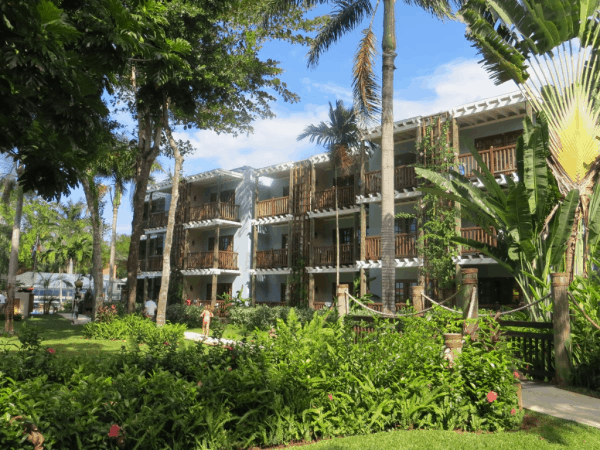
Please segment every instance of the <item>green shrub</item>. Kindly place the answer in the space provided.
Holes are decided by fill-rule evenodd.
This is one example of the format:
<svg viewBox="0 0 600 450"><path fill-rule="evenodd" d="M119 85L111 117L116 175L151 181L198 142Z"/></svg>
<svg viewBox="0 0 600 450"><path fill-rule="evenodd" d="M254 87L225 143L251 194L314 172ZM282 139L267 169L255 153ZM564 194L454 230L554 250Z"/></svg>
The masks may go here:
<svg viewBox="0 0 600 450"><path fill-rule="evenodd" d="M493 323L481 321L477 342L469 340L453 367L443 358L441 333L430 334L432 319L406 321L402 334L377 325L375 332L357 340L349 326L317 313L303 325L293 309L277 325L277 338L262 338L253 346L217 347L191 346L175 350L156 339L150 351L125 351L102 359L66 357L38 349L41 366L22 352L0 357L0 448L20 448L26 423L34 423L46 439L45 448L117 448L119 438L123 448L243 448L284 444L296 440L369 433L400 428L483 430L515 429L523 419L518 409L510 346L497 339ZM116 437L108 436L112 426Z"/></svg>
<svg viewBox="0 0 600 450"><path fill-rule="evenodd" d="M155 323L151 320L134 314L121 317L117 317L108 322L90 322L84 325L84 334L87 338L94 339L98 339L119 340L131 338L138 343L156 344L158 342L162 343L167 342L175 346L182 339L186 326L182 324L172 324L168 323L161 327L157 327Z"/></svg>
<svg viewBox="0 0 600 450"><path fill-rule="evenodd" d="M315 311L308 308L274 307L269 307L260 305L255 307L235 306L230 308L228 316L230 323L244 327L249 331L253 331L256 329L263 331L267 331L276 326L278 320L287 320L288 315L293 308L297 318L303 324L311 320ZM336 313L327 313L327 311L317 311L319 315L327 316L331 323L338 319Z"/></svg>
<svg viewBox="0 0 600 450"><path fill-rule="evenodd" d="M205 307L201 306L180 304L174 304L172 305L168 305L166 309L166 319L172 323L178 323L185 324L190 328L194 328L201 327L203 319L201 315Z"/></svg>
<svg viewBox="0 0 600 450"><path fill-rule="evenodd" d="M14 314L13 317L13 321L19 321L23 320L23 318L22 314ZM6 315L2 313L1 315L0 313L0 321L5 321L6 319Z"/></svg>

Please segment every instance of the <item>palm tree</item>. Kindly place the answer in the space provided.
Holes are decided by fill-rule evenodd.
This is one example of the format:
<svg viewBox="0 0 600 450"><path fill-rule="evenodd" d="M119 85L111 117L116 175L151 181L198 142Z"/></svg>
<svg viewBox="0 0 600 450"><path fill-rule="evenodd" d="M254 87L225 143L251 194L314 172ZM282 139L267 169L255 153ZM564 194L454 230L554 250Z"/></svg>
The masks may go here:
<svg viewBox="0 0 600 450"><path fill-rule="evenodd" d="M320 56L345 34L355 29L366 17L371 17L371 22L363 32L364 36L360 43L356 54L353 73L354 106L360 124L369 124L379 112L379 104L381 104L381 125L382 209L381 233L382 255L382 292L384 311L392 314L395 310L395 291L394 193L393 99L394 63L396 55L395 18L394 10L395 0L384 0L382 51L382 71L381 102L379 102L379 87L373 70L376 53L376 39L372 29L373 18L380 0L373 7L372 0L274 0L270 12L271 16L294 7L331 3L334 8L329 20L314 39L308 54L308 67L315 67L318 63ZM463 0L402 0L403 4L419 6L437 18L450 17L451 5L460 5Z"/></svg>
<svg viewBox="0 0 600 450"><path fill-rule="evenodd" d="M336 218L336 286L340 284L339 275L340 255L338 195L337 189L338 185L338 170L342 176L347 176L352 166L354 157L358 154L361 147L361 138L357 124L356 116L352 108L346 108L342 100L337 100L335 109L329 102L329 123L323 122L317 125L310 125L297 137L298 141L309 137L311 143L315 142L319 145L323 145L328 151L331 165L334 170L334 187Z"/></svg>
<svg viewBox="0 0 600 450"><path fill-rule="evenodd" d="M599 76L597 50L600 31L598 1L574 0L567 2L550 2L546 0L529 0L522 2L507 0L468 0L458 13L468 26L466 35L480 51L486 68L498 85L509 80L514 80L537 112L547 117L550 137L548 163L557 181L560 192L565 195L574 190L580 192L567 252L566 270L571 276L585 270L583 262L589 249L588 236L581 240L577 236L600 225L589 222L590 200L593 186L598 176L600 149L600 106L597 95Z"/></svg>

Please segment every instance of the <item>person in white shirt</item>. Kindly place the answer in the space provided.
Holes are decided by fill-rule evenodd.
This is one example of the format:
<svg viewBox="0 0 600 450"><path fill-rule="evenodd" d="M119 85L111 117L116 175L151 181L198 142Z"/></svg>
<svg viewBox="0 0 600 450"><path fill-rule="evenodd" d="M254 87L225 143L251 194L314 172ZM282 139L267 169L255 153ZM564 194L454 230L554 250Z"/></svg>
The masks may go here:
<svg viewBox="0 0 600 450"><path fill-rule="evenodd" d="M6 299L5 295L4 295L0 293L0 304L2 304L6 303Z"/></svg>
<svg viewBox="0 0 600 450"><path fill-rule="evenodd" d="M149 318L153 319L157 308L157 304L152 300L150 299L146 301L145 306L145 316Z"/></svg>

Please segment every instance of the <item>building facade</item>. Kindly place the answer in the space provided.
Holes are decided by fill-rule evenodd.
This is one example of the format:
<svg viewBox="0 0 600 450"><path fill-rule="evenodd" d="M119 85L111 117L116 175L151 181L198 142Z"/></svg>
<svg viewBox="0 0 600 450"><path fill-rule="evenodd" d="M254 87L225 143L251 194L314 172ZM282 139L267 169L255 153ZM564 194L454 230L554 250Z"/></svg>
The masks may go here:
<svg viewBox="0 0 600 450"><path fill-rule="evenodd" d="M310 307L319 308L331 301L335 293L337 248L336 243L336 214L339 222L340 283L349 284L351 293L362 294L369 291L377 303L381 297L381 154L376 152L355 163L350 175L336 178L327 154L320 154L301 161L288 162L263 168L218 169L188 177L180 184L172 256L172 268L183 276L183 298L214 302L225 293L250 298L255 302L307 302ZM447 138L456 152L455 159L459 172L479 183L472 173L478 167L468 148L474 146L502 185L508 177L516 177L516 141L522 132L524 116L531 115L531 109L520 92L460 106L428 117L416 117L396 122L394 126L395 176L395 213L412 213L422 194L418 191L414 165L422 156L417 155L417 145L426 133L440 132L440 124L446 123ZM148 191L143 240L141 240L139 282L145 296L157 298L162 265L162 247L172 186L168 182L153 186ZM409 296L410 286L419 283L419 268L423 263L417 244L419 229L416 219L400 218L395 220L396 303L404 303ZM478 268L480 304L497 304L512 299L514 279L494 261L468 248L463 248L455 263L460 267ZM463 219L456 227L462 236L495 245L495 238ZM373 141L381 140L380 130L374 128L366 138Z"/></svg>

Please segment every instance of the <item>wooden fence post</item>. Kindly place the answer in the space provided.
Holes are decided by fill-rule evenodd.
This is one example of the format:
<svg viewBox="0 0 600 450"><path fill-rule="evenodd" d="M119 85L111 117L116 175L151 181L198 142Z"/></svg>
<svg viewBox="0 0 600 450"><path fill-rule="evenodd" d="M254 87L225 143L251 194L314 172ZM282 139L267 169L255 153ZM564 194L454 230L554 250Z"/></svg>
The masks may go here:
<svg viewBox="0 0 600 450"><path fill-rule="evenodd" d="M349 313L349 305L348 290L349 288L347 284L341 284L337 286L337 299L338 313L341 317Z"/></svg>
<svg viewBox="0 0 600 450"><path fill-rule="evenodd" d="M551 277L553 310L554 343L555 349L555 366L556 380L559 385L566 385L570 379L570 360L566 345L566 342L570 335L570 330L569 307L567 295L567 290L569 283L569 277L567 273L552 273Z"/></svg>
<svg viewBox="0 0 600 450"><path fill-rule="evenodd" d="M422 295L424 290L423 286L416 285L410 287L411 299L413 306L417 312L423 311L424 300Z"/></svg>
<svg viewBox="0 0 600 450"><path fill-rule="evenodd" d="M462 304L461 307L463 311L463 319L465 320L478 318L478 268L465 268L461 270L461 275L463 286ZM465 325L464 331L469 333L473 338L476 327L475 323L469 325Z"/></svg>

